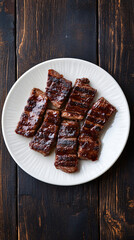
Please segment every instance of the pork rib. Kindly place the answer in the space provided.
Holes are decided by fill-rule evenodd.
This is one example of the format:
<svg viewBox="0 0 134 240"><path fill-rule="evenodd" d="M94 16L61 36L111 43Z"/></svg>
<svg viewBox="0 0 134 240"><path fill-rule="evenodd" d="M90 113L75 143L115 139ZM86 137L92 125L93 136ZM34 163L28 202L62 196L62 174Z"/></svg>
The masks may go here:
<svg viewBox="0 0 134 240"><path fill-rule="evenodd" d="M76 80L75 84L71 93L68 101L66 105L65 110L62 111L62 117L64 118L78 120L82 120L87 112L94 97L96 93L96 90L89 86L89 79L85 78L81 78L83 79L76 79Z"/></svg>
<svg viewBox="0 0 134 240"><path fill-rule="evenodd" d="M47 105L48 98L47 97L45 93L39 89L35 88L33 90L32 88L31 94L24 109L24 111L21 116L15 131L18 134L22 135L26 137L30 137L34 136L39 127L42 122L43 118Z"/></svg>
<svg viewBox="0 0 134 240"><path fill-rule="evenodd" d="M57 144L56 149L56 153L55 166L56 168L68 173L72 173L76 171L77 171L78 162L77 151L77 146L78 142L77 139L79 132L79 125L77 121L65 120L61 123L61 125L59 131Z"/></svg>
<svg viewBox="0 0 134 240"><path fill-rule="evenodd" d="M93 161L97 160L98 158L100 147L101 144L100 143L99 136L101 131L104 127L105 124L116 110L116 108L109 103L105 98L101 97L92 107L89 111L88 110L87 116L82 127L80 131L79 142L78 157L82 159L89 159Z"/></svg>
<svg viewBox="0 0 134 240"><path fill-rule="evenodd" d="M63 75L59 74L59 73L52 69L49 69L48 72L48 77L47 84L46 93L49 99L52 103L53 105L59 109L63 106L72 87L72 82L63 78Z"/></svg>
<svg viewBox="0 0 134 240"><path fill-rule="evenodd" d="M45 156L49 155L51 151L56 143L57 133L58 135L58 130L60 122L60 112L56 110L49 110L49 108L46 112L43 123L42 124L40 128L37 132L33 139L30 143L29 145L31 149L32 149L43 154Z"/></svg>

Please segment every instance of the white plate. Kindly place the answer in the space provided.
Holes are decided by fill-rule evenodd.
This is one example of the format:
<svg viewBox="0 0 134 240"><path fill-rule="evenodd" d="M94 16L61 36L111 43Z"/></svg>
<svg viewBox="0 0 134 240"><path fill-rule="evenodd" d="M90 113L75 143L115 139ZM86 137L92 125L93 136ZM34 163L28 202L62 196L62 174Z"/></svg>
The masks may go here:
<svg viewBox="0 0 134 240"><path fill-rule="evenodd" d="M2 119L2 129L5 142L9 152L18 165L25 171L32 176L44 182L59 185L76 185L90 181L96 178L105 172L113 165L120 155L126 143L128 137L130 125L130 115L128 105L125 96L116 81L105 71L101 68L89 62L77 59L65 58L54 59L39 64L29 70L21 76L11 89L7 97L3 108ZM45 157L39 153L34 151L29 148L30 139L20 136L15 133L15 129L30 93L31 89L35 87L45 91L48 69L52 68L64 75L64 77L70 80L74 83L77 78L85 77L89 78L91 82L91 86L98 90L97 98L103 96L112 104L117 108L117 112L109 127L101 138L102 142L102 149L100 155L99 160L94 162L84 160L79 161L79 172L68 174L56 169L54 166L54 162L55 156L54 151L49 157Z"/></svg>

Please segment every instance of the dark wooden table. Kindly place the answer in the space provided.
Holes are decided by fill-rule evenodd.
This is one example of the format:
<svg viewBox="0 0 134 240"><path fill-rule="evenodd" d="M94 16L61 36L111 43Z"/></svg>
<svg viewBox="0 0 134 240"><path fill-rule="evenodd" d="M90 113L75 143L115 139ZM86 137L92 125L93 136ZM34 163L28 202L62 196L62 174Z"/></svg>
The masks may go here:
<svg viewBox="0 0 134 240"><path fill-rule="evenodd" d="M91 182L81 185L70 187L62 187L50 185L39 181L33 178L20 169L15 163L9 154L6 148L1 134L0 143L0 225L0 240L80 240L84 239L93 240L134 239L134 214L132 213L134 205L134 191L133 187L134 165L134 74L133 70L134 40L134 17L133 13L134 5L134 0L26 0L0 0L0 102L2 107L7 94L14 82L27 70L36 64L49 59L60 57L72 57L87 60L97 64L110 73L116 80L122 88L127 98L131 113L131 130L127 144L122 154L112 168L99 178Z"/></svg>

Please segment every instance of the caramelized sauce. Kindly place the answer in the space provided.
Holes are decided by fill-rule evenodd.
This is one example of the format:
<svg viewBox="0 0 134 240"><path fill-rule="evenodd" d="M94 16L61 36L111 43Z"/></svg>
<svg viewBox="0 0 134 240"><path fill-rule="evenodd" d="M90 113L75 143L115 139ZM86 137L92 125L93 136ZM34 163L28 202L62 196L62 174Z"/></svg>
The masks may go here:
<svg viewBox="0 0 134 240"><path fill-rule="evenodd" d="M20 120L15 131L16 133L27 137L31 137L35 134L41 123L46 109L47 103L47 98L45 93L40 90L36 88L34 88L31 93L31 95L27 102L27 104L24 109L24 111L21 116Z"/></svg>
<svg viewBox="0 0 134 240"><path fill-rule="evenodd" d="M69 119L71 119L78 120L78 119L82 120L84 117L89 108L90 105L97 91L89 86L89 80L86 78L82 78L84 79L77 79L74 86L69 98L68 102L67 103L65 109L62 113L62 117ZM76 116L75 114L76 112Z"/></svg>
<svg viewBox="0 0 134 240"><path fill-rule="evenodd" d="M86 118L84 123L81 129L79 139L79 144L78 157L82 159L89 159L93 161L97 160L98 158L99 150L100 148L99 135L105 124L111 116L116 110L115 107L110 104L106 99L102 98L100 98L93 106L89 111Z"/></svg>
<svg viewBox="0 0 134 240"><path fill-rule="evenodd" d="M79 132L79 125L77 121L74 121L64 120L61 124L58 136L58 139L56 148L56 152L55 167L62 170L62 171L70 173L73 172L77 171L78 160L77 155L77 147L78 143L77 139Z"/></svg>
<svg viewBox="0 0 134 240"><path fill-rule="evenodd" d="M33 139L29 144L32 149L41 153L45 156L49 154L54 146L55 145L58 132L58 130L60 122L60 112L55 110L47 110L46 113L44 120L40 128L37 132Z"/></svg>
<svg viewBox="0 0 134 240"><path fill-rule="evenodd" d="M55 107L60 108L62 107L65 102L68 95L72 87L72 82L63 78L63 75L61 75L57 72L51 69L49 70L48 71L48 79L47 84L46 93L49 99Z"/></svg>

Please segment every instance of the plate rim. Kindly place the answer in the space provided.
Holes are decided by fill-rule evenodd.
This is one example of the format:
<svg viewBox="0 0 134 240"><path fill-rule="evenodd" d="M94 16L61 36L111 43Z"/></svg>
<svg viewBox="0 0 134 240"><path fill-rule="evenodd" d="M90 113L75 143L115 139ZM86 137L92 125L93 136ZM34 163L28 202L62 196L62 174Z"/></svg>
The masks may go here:
<svg viewBox="0 0 134 240"><path fill-rule="evenodd" d="M32 67L22 74L16 81L12 86L7 95L4 102L3 106L1 119L2 133L5 144L8 150L8 151L15 162L21 169L29 175L38 180L45 183L50 184L57 186L74 186L86 183L98 178L99 177L109 170L115 163L118 159L119 157L122 153L125 147L129 136L130 130L130 126L131 120L130 115L130 111L127 99L122 89L116 80L105 70L99 66L89 61L83 60L84 59L72 58L65 57L63 58L57 58L44 61L37 64ZM21 80L25 75L33 70L33 69L38 68L38 66L45 64L43 63L48 63L58 61L73 61L81 61L90 64L104 72L104 73L109 75L114 81L120 89L122 93L126 103L127 109L128 127L125 141L124 142L122 149L119 153L116 159L104 170L100 171L100 173L96 176L89 180L84 180L77 183L66 184L54 183L51 181L44 180L46 181L44 181L39 178L31 173L22 167L18 161L13 155L13 153L11 153L11 151L8 145L7 140L5 133L4 126L4 117L6 106L8 102L8 100L12 92L16 86L17 85L18 85Z"/></svg>

